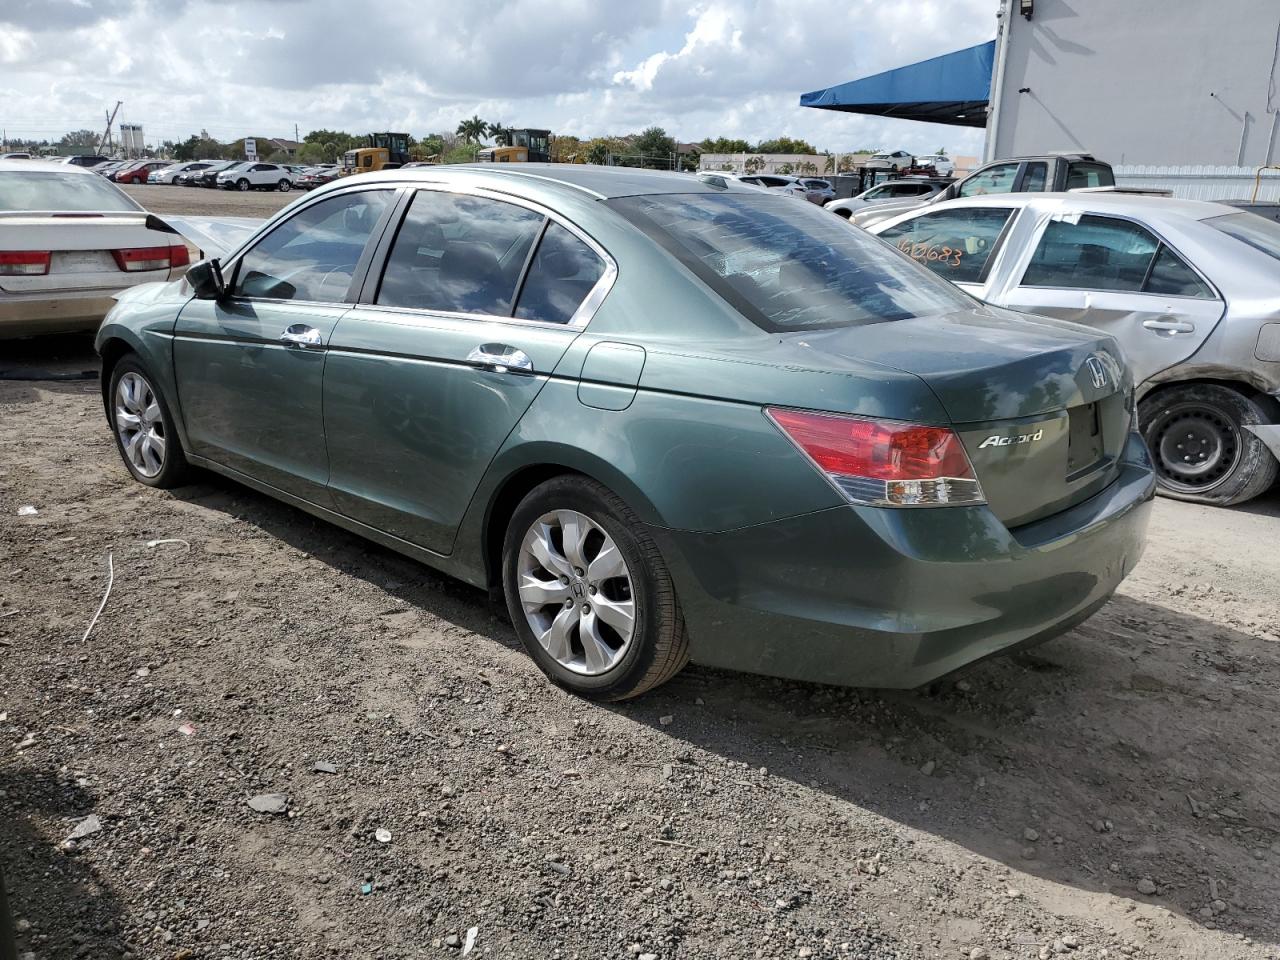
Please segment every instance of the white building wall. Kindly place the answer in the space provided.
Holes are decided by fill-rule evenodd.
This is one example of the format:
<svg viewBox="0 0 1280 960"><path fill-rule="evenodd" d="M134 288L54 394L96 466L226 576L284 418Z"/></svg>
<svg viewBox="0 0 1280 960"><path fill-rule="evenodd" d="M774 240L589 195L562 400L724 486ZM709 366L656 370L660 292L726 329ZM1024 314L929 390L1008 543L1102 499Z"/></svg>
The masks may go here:
<svg viewBox="0 0 1280 960"><path fill-rule="evenodd" d="M1036 0L1030 22L1016 13L1016 0L1004 15L1007 32L1004 67L996 97L994 131L989 127L989 155L1001 157L1060 151L1087 151L1115 165L1196 165L1252 167L1280 161L1280 0Z"/></svg>

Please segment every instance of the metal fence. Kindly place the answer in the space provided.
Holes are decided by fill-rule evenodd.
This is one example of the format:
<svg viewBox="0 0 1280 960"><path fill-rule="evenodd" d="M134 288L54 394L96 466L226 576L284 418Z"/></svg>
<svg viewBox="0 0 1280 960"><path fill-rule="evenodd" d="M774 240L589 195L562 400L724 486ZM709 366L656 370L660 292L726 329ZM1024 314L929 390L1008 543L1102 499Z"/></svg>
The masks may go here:
<svg viewBox="0 0 1280 960"><path fill-rule="evenodd" d="M1253 197L1257 167L1193 165L1182 166L1164 165L1118 165L1113 168L1117 185L1154 188L1171 190L1175 197L1199 200L1249 200ZM1280 170L1262 170L1257 196L1258 202L1280 202Z"/></svg>

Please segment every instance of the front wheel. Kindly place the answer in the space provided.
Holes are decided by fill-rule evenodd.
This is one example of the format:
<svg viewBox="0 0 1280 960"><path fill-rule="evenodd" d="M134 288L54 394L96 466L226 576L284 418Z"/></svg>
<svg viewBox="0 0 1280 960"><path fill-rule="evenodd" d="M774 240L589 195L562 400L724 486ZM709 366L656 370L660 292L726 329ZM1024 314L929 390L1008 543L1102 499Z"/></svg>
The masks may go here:
<svg viewBox="0 0 1280 960"><path fill-rule="evenodd" d="M1196 383L1169 387L1150 394L1139 403L1139 423L1156 467L1159 492L1167 496L1187 501L1226 506L1244 502L1266 491L1275 481L1280 465L1262 440L1246 427L1272 422L1263 408L1253 399L1233 389L1215 384Z"/></svg>
<svg viewBox="0 0 1280 960"><path fill-rule="evenodd" d="M248 191L250 188L250 182L245 178L240 178L236 184L237 189L241 191Z"/></svg>
<svg viewBox="0 0 1280 960"><path fill-rule="evenodd" d="M506 533L503 552L503 580L508 609L518 636L536 663L554 682L582 696L599 700L621 700L639 695L671 679L688 661L685 627L670 574L658 550L628 506L607 488L583 477L568 476L551 479L530 492L515 510Z"/></svg>
<svg viewBox="0 0 1280 960"><path fill-rule="evenodd" d="M109 417L120 455L132 475L141 483L158 488L168 488L180 485L190 470L168 405L151 376L131 355L120 361L112 371L110 383Z"/></svg>
<svg viewBox="0 0 1280 960"><path fill-rule="evenodd" d="M278 184L278 190L281 192L289 192L292 188L292 184L287 178L282 178Z"/></svg>

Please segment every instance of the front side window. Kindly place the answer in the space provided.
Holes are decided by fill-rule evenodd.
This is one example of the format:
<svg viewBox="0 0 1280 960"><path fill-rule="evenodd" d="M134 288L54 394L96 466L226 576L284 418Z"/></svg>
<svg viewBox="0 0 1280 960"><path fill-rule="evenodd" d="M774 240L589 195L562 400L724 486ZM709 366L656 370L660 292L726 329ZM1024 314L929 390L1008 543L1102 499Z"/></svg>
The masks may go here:
<svg viewBox="0 0 1280 960"><path fill-rule="evenodd" d="M239 297L322 302L342 302L346 297L361 255L383 213L393 198L389 189L341 194L309 206L274 229L243 256L237 269L232 295Z"/></svg>
<svg viewBox="0 0 1280 960"><path fill-rule="evenodd" d="M588 245L560 224L550 222L536 252L521 290L514 315L519 318L562 324L567 324L604 273L605 263Z"/></svg>
<svg viewBox="0 0 1280 960"><path fill-rule="evenodd" d="M416 194L394 241L375 302L381 305L445 312L507 316L528 254L542 227L544 216L527 208L489 198L422 190Z"/></svg>
<svg viewBox="0 0 1280 960"><path fill-rule="evenodd" d="M1129 221L1094 215L1083 215L1066 219L1054 219L1046 226L1022 280L1022 285L1097 290L1140 292L1160 242L1146 229Z"/></svg>
<svg viewBox="0 0 1280 960"><path fill-rule="evenodd" d="M885 249L879 241L812 204L796 202L786 196L736 193L718 194L672 194L618 198L606 202L676 258L744 316L762 328L773 332L862 325L972 308L972 300Z"/></svg>
<svg viewBox="0 0 1280 960"><path fill-rule="evenodd" d="M982 282L985 270L1001 234L1014 210L1008 208L970 207L923 214L879 232L880 239L894 244L901 251L937 274L953 282Z"/></svg>
<svg viewBox="0 0 1280 960"><path fill-rule="evenodd" d="M995 165L978 172L967 179L959 186L956 196L961 198L984 195L1007 193L1012 191L1018 168L1018 163L1005 163Z"/></svg>

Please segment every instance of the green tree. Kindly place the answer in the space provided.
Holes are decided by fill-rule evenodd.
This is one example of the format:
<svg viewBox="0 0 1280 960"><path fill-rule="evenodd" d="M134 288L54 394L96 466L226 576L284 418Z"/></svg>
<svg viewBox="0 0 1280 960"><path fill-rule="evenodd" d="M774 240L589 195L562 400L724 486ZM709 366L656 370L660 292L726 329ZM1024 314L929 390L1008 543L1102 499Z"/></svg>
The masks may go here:
<svg viewBox="0 0 1280 960"><path fill-rule="evenodd" d="M456 129L456 133L463 138L464 142L477 144L481 143L489 126L484 120L474 114L472 118L460 121Z"/></svg>
<svg viewBox="0 0 1280 960"><path fill-rule="evenodd" d="M486 131L486 135L494 140L495 145L504 146L511 146L511 129L503 126L502 122L495 122L487 125Z"/></svg>
<svg viewBox="0 0 1280 960"><path fill-rule="evenodd" d="M744 163L744 168L747 173L753 174L759 172L765 165L765 161L763 157L759 156L753 156L746 159Z"/></svg>
<svg viewBox="0 0 1280 960"><path fill-rule="evenodd" d="M947 151L945 147L939 147L935 152L936 154L944 157L947 156Z"/></svg>
<svg viewBox="0 0 1280 960"><path fill-rule="evenodd" d="M668 169L672 168L676 147L675 141L662 127L654 126L643 131L633 144L633 152L639 154L641 166L657 169Z"/></svg>
<svg viewBox="0 0 1280 960"><path fill-rule="evenodd" d="M787 137L786 136L764 141L756 145L755 152L763 154L817 154L819 151L806 141Z"/></svg>
<svg viewBox="0 0 1280 960"><path fill-rule="evenodd" d="M803 175L810 176L816 175L818 172L818 168L816 164L811 161L803 161L798 168L798 172Z"/></svg>
<svg viewBox="0 0 1280 960"><path fill-rule="evenodd" d="M775 172L782 175L789 175L794 172L794 168L792 164L788 162L784 162L777 168Z"/></svg>
<svg viewBox="0 0 1280 960"><path fill-rule="evenodd" d="M445 145L445 136L441 134L429 134L417 142L417 152L424 157L438 156L444 153Z"/></svg>
<svg viewBox="0 0 1280 960"><path fill-rule="evenodd" d="M744 153L752 151L748 141L741 139L733 139L722 137L704 139L699 145L704 153Z"/></svg>

